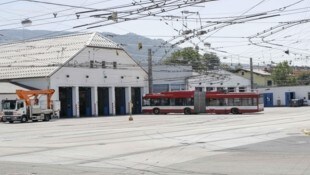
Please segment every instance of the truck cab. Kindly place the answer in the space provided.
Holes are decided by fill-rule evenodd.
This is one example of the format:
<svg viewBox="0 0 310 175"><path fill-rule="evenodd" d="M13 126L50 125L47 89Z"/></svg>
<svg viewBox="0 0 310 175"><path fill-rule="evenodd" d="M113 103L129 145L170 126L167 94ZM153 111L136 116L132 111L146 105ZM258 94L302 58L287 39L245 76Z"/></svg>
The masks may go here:
<svg viewBox="0 0 310 175"><path fill-rule="evenodd" d="M27 120L27 108L24 100L3 100L2 103L2 121L4 122L8 121L8 122L12 123L15 121L22 121L23 118L26 118Z"/></svg>
<svg viewBox="0 0 310 175"><path fill-rule="evenodd" d="M21 90L16 90L16 94L19 98L20 99L10 100L7 99L2 101L2 116L3 114L2 121L5 122L9 121L8 122L12 123L15 121L26 122L29 120L36 121L40 120L44 121L48 121L53 117L51 116L55 116L55 111L52 109L54 108L52 104L51 97L55 91L52 89L47 89L45 90L31 90L27 91ZM43 96L41 101L41 105L40 106L39 100L41 96ZM44 99L43 101L44 97L46 97L45 100Z"/></svg>

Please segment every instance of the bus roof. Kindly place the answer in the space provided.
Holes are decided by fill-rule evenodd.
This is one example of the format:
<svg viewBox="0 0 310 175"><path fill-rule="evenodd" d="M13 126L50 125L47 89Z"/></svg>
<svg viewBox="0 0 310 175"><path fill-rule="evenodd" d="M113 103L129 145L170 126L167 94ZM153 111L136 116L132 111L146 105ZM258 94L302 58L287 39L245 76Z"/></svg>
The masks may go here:
<svg viewBox="0 0 310 175"><path fill-rule="evenodd" d="M252 92L220 92L216 91L214 92L206 92L206 98L249 98L258 97L259 95L258 93ZM196 91L173 91L169 92L165 92L148 94L145 95L144 98L194 98L194 92Z"/></svg>

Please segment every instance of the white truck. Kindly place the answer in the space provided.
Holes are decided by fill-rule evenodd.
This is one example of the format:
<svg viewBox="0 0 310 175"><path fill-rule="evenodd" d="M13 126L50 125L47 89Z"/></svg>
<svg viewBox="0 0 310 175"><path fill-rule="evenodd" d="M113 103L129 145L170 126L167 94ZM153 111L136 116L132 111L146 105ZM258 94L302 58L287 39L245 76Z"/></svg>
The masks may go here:
<svg viewBox="0 0 310 175"><path fill-rule="evenodd" d="M16 90L16 94L21 99L9 100L7 99L2 101L2 121L4 122L8 122L12 123L16 121L19 121L23 123L28 121L29 120L36 121L40 120L44 121L48 121L55 115L55 111L52 104L51 97L53 95L54 91L53 89L49 89L45 90L31 90L27 91L21 90ZM43 96L41 95L45 95L47 100L46 101L46 106L44 105L40 105L38 101L38 96Z"/></svg>

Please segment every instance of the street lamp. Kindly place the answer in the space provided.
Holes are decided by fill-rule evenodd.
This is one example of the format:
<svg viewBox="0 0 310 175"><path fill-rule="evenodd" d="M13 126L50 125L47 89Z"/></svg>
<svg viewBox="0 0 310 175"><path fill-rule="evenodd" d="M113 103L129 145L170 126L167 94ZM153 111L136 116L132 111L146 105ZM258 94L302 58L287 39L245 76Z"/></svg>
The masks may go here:
<svg viewBox="0 0 310 175"><path fill-rule="evenodd" d="M27 18L27 19L22 20L21 23L23 27L28 27L32 25L32 21L31 20Z"/></svg>

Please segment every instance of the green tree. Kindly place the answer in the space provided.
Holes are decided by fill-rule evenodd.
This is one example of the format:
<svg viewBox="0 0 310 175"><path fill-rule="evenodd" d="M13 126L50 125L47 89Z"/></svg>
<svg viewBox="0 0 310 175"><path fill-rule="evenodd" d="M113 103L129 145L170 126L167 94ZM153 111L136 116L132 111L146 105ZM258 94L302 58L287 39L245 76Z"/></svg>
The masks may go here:
<svg viewBox="0 0 310 175"><path fill-rule="evenodd" d="M172 53L172 55L164 61L164 64L170 64L187 65L191 65L195 71L200 72L204 72L208 70L212 70L216 69L220 67L220 59L214 54L204 54L202 57L197 50L191 47L187 47L185 48Z"/></svg>
<svg viewBox="0 0 310 175"><path fill-rule="evenodd" d="M195 50L191 47L185 47L187 48L173 52L170 57L169 57L163 62L166 64L172 64L187 65L191 65L191 64L199 61L200 59L200 54Z"/></svg>
<svg viewBox="0 0 310 175"><path fill-rule="evenodd" d="M297 83L297 82L296 78L292 75L293 71L291 67L289 65L287 61L284 61L277 64L276 67L273 68L271 76L274 82L279 86L296 85Z"/></svg>
<svg viewBox="0 0 310 175"><path fill-rule="evenodd" d="M204 62L205 66L206 69L209 70L215 70L220 68L220 64L221 64L219 57L217 55L210 53L212 54L206 53L202 56L202 61Z"/></svg>
<svg viewBox="0 0 310 175"><path fill-rule="evenodd" d="M309 85L310 83L310 72L305 72L301 73L298 77L297 75L297 81L299 85Z"/></svg>

